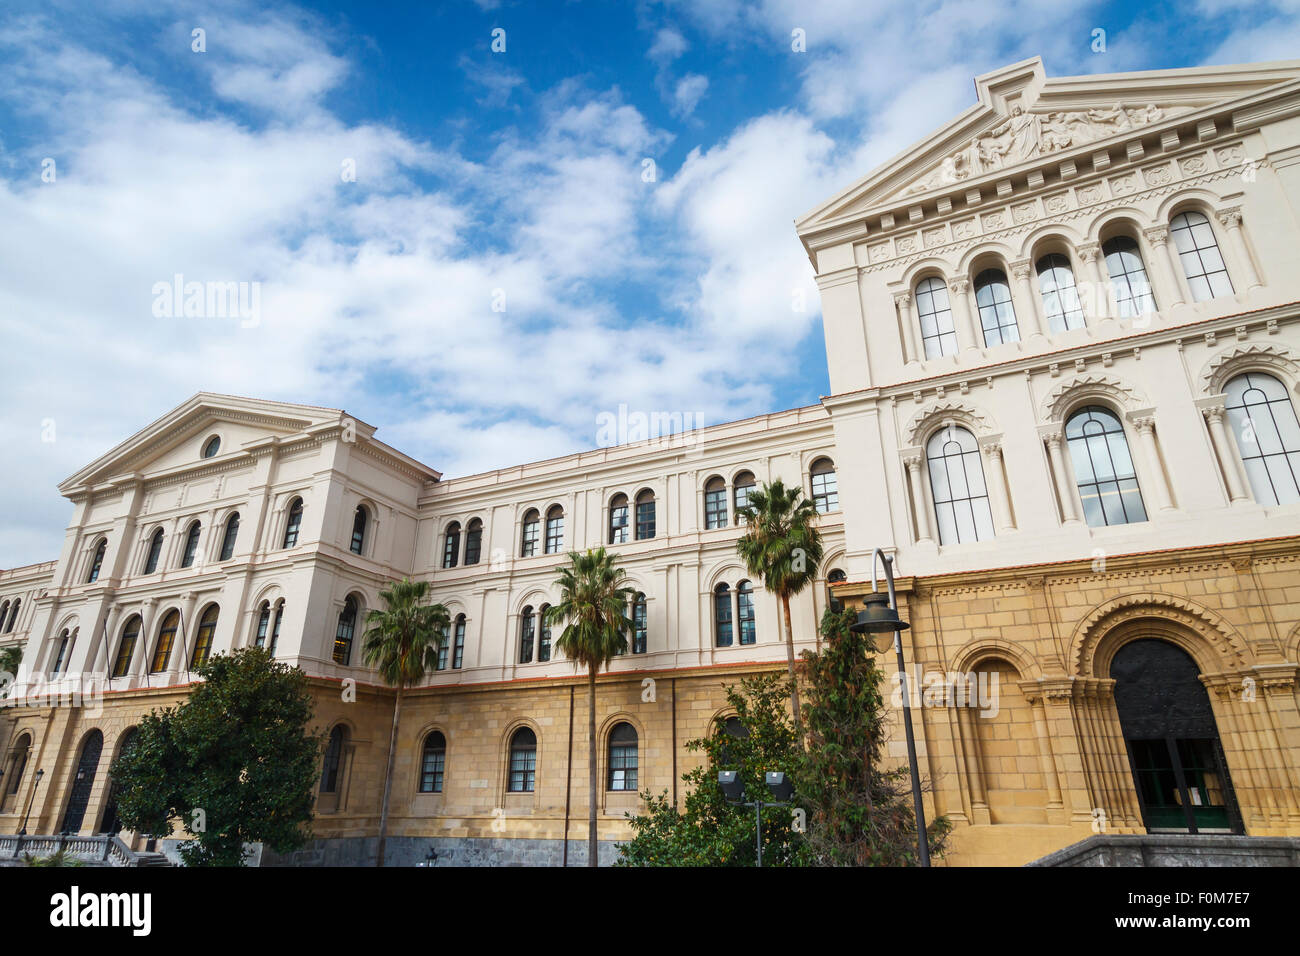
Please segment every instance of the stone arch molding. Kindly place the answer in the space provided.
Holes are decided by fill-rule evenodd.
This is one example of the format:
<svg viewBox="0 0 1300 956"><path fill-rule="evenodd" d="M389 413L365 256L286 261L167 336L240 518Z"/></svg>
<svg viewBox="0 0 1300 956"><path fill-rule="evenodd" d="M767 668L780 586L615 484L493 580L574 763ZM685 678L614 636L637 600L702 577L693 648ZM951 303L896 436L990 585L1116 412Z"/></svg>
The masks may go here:
<svg viewBox="0 0 1300 956"><path fill-rule="evenodd" d="M1253 656L1239 634L1218 614L1188 599L1159 592L1138 592L1107 600L1095 606L1078 624L1071 638L1067 661L1072 677L1108 677L1110 673L1095 673L1099 664L1108 663L1116 648L1107 639L1124 625L1147 620L1155 624L1171 625L1188 636L1188 640L1179 643L1207 673L1239 671L1253 666ZM1172 636L1167 630L1160 637Z"/></svg>
<svg viewBox="0 0 1300 956"><path fill-rule="evenodd" d="M909 421L904 430L908 446L917 446L923 442L934 428L950 421L954 424L967 428L977 437L996 433L996 427L987 416L975 406L967 403L949 401L931 404L915 413Z"/></svg>
<svg viewBox="0 0 1300 956"><path fill-rule="evenodd" d="M1293 384L1300 379L1300 365L1294 358L1290 350L1282 346L1270 344L1256 343L1229 347L1219 352L1203 366L1199 378L1204 393L1208 395L1218 395L1222 393L1228 380L1240 372L1259 370L1281 373L1284 378Z"/></svg>
<svg viewBox="0 0 1300 956"><path fill-rule="evenodd" d="M1043 678L1043 672L1036 659L1024 649L1004 641L984 639L975 639L959 649L952 659L952 669L958 673L969 673L975 671L980 664L996 659L1005 661L1017 670L1020 680L1037 680Z"/></svg>
<svg viewBox="0 0 1300 956"><path fill-rule="evenodd" d="M1045 423L1062 422L1067 410L1091 398L1100 399L1114 404L1120 412L1147 407L1148 403L1144 394L1133 385L1115 376L1097 374L1076 376L1054 387L1043 400L1040 406L1041 421Z"/></svg>

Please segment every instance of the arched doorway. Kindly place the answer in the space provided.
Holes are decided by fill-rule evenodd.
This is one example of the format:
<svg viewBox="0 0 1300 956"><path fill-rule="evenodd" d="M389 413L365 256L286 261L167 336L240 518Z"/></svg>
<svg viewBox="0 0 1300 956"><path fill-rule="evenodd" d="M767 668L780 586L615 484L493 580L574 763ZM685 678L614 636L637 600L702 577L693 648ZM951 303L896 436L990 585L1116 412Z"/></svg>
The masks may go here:
<svg viewBox="0 0 1300 956"><path fill-rule="evenodd" d="M76 834L80 831L91 792L102 750L103 736L99 730L93 730L84 741L73 781L68 805L60 832Z"/></svg>
<svg viewBox="0 0 1300 956"><path fill-rule="evenodd" d="M111 778L112 767L110 764L110 771L109 791L101 818L102 823L98 833L105 834L116 834L123 829L118 813L117 801L119 790L117 782ZM118 757L124 754L134 744L138 734L138 727L131 727L122 734L118 747Z"/></svg>
<svg viewBox="0 0 1300 956"><path fill-rule="evenodd" d="M1208 693L1199 678L1199 665L1184 651L1168 641L1141 637L1122 646L1111 661L1110 675L1116 682L1114 695L1145 826L1149 831L1206 832L1243 832Z"/></svg>

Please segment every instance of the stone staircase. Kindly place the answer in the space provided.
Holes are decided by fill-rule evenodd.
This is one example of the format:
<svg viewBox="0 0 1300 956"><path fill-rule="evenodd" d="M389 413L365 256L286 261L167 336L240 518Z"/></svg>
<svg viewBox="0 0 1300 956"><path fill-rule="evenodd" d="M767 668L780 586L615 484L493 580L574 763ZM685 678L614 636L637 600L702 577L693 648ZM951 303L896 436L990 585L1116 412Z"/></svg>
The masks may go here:
<svg viewBox="0 0 1300 956"><path fill-rule="evenodd" d="M22 865L26 857L41 858L52 856L62 851L66 857L71 857L85 864L96 866L121 867L157 867L174 865L161 852L134 852L116 834L92 836L72 835L0 835L0 865Z"/></svg>

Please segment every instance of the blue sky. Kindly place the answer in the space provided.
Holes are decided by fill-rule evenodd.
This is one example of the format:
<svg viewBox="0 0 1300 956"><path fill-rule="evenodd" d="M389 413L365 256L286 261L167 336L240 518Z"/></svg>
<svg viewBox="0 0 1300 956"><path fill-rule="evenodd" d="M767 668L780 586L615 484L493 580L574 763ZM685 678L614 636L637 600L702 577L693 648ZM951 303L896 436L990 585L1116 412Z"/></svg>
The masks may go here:
<svg viewBox="0 0 1300 956"><path fill-rule="evenodd" d="M600 415L628 409L696 414L709 424L814 402L828 390L815 285L791 221L971 104L974 75L1037 54L1054 76L1282 58L1300 53L1300 0L1261 4L1211 0L1176 5L997 2L604 2L330 3L10 0L0 12L0 319L6 348L0 382L0 436L7 451L0 487L7 519L0 531L0 568L56 557L70 510L55 484L199 389L342 407L379 427L381 438L453 476L595 446ZM257 320L155 315L156 286L179 273L188 281L258 283ZM505 52L491 51L493 29L505 30ZM791 50L792 30L805 31L806 52ZM1106 52L1093 52L1093 30L1106 30ZM205 50L193 50L193 29L203 29Z"/></svg>

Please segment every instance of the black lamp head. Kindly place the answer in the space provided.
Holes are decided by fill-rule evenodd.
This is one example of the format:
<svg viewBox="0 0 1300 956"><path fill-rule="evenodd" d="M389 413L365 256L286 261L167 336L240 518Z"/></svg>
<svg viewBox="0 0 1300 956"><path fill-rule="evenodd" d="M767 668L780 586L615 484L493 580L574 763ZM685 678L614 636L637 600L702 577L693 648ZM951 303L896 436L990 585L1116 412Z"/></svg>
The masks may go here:
<svg viewBox="0 0 1300 956"><path fill-rule="evenodd" d="M857 623L849 627L852 632L862 634L890 633L907 629L911 626L900 619L897 610L889 606L889 598L885 592L874 592L864 598L864 606L858 613Z"/></svg>

